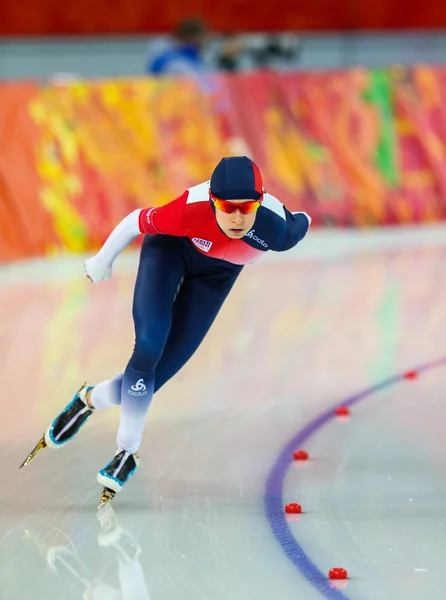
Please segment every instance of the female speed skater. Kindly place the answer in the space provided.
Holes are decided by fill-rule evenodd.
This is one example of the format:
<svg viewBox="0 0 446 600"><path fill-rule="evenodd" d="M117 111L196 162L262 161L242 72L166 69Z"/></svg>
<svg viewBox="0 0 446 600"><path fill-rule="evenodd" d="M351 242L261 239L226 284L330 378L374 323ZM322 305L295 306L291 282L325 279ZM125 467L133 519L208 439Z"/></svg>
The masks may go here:
<svg viewBox="0 0 446 600"><path fill-rule="evenodd" d="M138 449L140 445L147 414L153 395L184 366L202 342L244 266L257 260L267 251L287 251L303 239L312 220L305 212L291 212L275 197L264 191L261 174L255 163L244 155L222 159L213 171L210 180L186 190L180 197L163 206L136 210L123 219L112 232L98 253L85 261L85 272L93 284L111 277L113 263L119 253L139 235L144 234L133 300L133 316L135 332L135 347L124 373L93 387L85 383L70 402L54 420L21 466L27 465L42 448L60 448L74 437L94 411L120 404L120 420L117 435L117 450L111 461L98 473L97 481L103 488L100 506L114 497L135 472L139 464Z"/></svg>

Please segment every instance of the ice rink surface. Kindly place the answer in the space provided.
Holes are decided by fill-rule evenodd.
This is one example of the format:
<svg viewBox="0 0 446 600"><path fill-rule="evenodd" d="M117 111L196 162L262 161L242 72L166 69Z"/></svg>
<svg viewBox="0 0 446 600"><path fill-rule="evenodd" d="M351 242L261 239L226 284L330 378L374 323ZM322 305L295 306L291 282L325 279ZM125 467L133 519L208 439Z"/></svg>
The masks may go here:
<svg viewBox="0 0 446 600"><path fill-rule="evenodd" d="M93 286L83 276L83 257L60 258L0 268L1 419L0 600L315 600L319 598L359 600L441 600L446 590L446 230L444 226L378 231L312 231L300 246L287 254L273 254L245 269L204 343L186 367L154 399L145 430L139 471L99 519L96 510L101 491L95 475L113 456L119 408L95 413L74 441L59 450L43 450L26 469L17 469L54 417L87 378L94 383L123 371L133 348L131 304L138 252L119 257L112 280ZM337 587L326 578L331 567L346 567L350 578ZM282 508L290 501L302 504L303 514L287 517ZM309 462L295 463L291 452L299 446L310 452ZM334 407L350 402L350 418L333 417ZM415 379L405 379L407 370L415 370Z"/></svg>

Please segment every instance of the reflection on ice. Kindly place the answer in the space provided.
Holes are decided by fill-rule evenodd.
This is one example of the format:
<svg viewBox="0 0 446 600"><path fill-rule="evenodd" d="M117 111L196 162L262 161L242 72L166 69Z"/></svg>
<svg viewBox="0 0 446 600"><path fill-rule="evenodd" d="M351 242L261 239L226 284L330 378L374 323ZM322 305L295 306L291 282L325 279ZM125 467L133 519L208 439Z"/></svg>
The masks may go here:
<svg viewBox="0 0 446 600"><path fill-rule="evenodd" d="M106 505L97 511L97 518L100 529L96 539L100 552L107 552L116 559L118 572L119 588L107 582L101 574L92 572L91 565L85 563L81 556L72 543L64 545L50 545L45 541L48 536L38 535L30 530L25 530L28 539L32 540L40 554L57 577L63 578L67 587L76 592L76 597L82 600L150 600L149 594L139 558L142 552L139 543L131 533L120 525L116 514L111 505Z"/></svg>

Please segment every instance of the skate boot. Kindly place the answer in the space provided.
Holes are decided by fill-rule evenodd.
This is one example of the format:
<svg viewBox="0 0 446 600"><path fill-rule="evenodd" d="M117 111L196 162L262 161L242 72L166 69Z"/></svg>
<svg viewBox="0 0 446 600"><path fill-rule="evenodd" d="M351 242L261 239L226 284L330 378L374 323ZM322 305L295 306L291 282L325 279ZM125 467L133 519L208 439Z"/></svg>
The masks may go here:
<svg viewBox="0 0 446 600"><path fill-rule="evenodd" d="M98 473L97 478L98 483L104 487L100 503L98 508L100 508L118 493L119 493L124 485L135 472L139 464L139 459L136 453L134 454L121 450L117 450L113 459Z"/></svg>
<svg viewBox="0 0 446 600"><path fill-rule="evenodd" d="M45 433L20 467L21 468L29 464L39 451L47 447L57 448L69 441L76 435L81 427L92 413L94 409L90 408L86 401L87 392L92 388L87 381L82 386L73 399L57 417L53 421Z"/></svg>

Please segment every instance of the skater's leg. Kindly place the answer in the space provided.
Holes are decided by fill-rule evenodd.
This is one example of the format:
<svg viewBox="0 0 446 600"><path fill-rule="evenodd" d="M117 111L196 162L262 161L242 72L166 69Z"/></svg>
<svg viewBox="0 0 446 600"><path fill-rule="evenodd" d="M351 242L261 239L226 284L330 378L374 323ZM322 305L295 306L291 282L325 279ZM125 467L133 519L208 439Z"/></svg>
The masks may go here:
<svg viewBox="0 0 446 600"><path fill-rule="evenodd" d="M109 380L103 381L96 385L87 396L88 399L92 407L99 410L108 408L114 405L120 405L121 401L121 390L123 377L123 373Z"/></svg>
<svg viewBox="0 0 446 600"><path fill-rule="evenodd" d="M153 395L155 370L164 350L171 326L173 304L185 272L183 258L156 247L149 252L143 253L135 287L133 310L135 330L135 345L133 354L125 370L121 388L121 416L117 438L118 448L133 454L139 447L146 416Z"/></svg>
<svg viewBox="0 0 446 600"><path fill-rule="evenodd" d="M235 281L236 277L231 273L224 277L220 276L213 284L206 280L189 280L183 285L173 306L172 321L171 329L161 358L155 370L155 382L154 393L158 390L181 369L197 349L213 322ZM121 388L124 374L120 374L114 378L100 383L91 391L91 402L94 408L102 409L121 404ZM200 311L189 311L189 306L198 306Z"/></svg>
<svg viewBox="0 0 446 600"><path fill-rule="evenodd" d="M135 329L135 347L122 379L120 421L117 438L118 451L110 463L99 472L98 482L115 493L119 491L136 469L138 465L138 459L135 455L140 443L147 413L153 394L155 369L164 349L171 325L173 304L185 272L185 265L182 255L158 245L156 240L154 244L144 243L135 288L133 308L133 314Z"/></svg>
<svg viewBox="0 0 446 600"><path fill-rule="evenodd" d="M198 348L210 328L237 278L239 270L232 271L228 270L197 279L188 279L183 285L174 304L171 330L162 356L156 368L155 375L155 393L182 368Z"/></svg>
<svg viewBox="0 0 446 600"><path fill-rule="evenodd" d="M238 273L229 271L201 279L190 279L183 284L173 305L171 329L162 355L155 369L155 380L154 393L158 390L182 368L199 346L216 317L220 309L236 280ZM120 374L113 379L99 383L91 392L91 399L93 407L99 409L121 404L121 388L124 374ZM197 310L189 309L196 306Z"/></svg>
<svg viewBox="0 0 446 600"><path fill-rule="evenodd" d="M186 280L178 294L173 307L170 331L162 356L157 364L155 373L156 389L158 389L182 367L197 349L213 322L236 279L238 273L224 272L204 278ZM114 458L98 475L98 482L105 487L100 504L106 503L122 487L137 468L139 459L133 454L139 447L150 401L146 401L144 396L132 398L133 403L128 402L124 375L123 386L120 431L118 437L118 446L121 450ZM141 386L135 386L141 392L145 391ZM142 382L146 386L148 378ZM139 405L134 401L139 400Z"/></svg>

